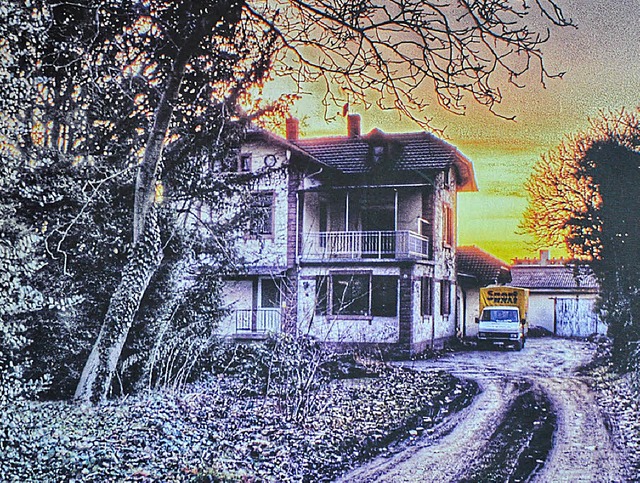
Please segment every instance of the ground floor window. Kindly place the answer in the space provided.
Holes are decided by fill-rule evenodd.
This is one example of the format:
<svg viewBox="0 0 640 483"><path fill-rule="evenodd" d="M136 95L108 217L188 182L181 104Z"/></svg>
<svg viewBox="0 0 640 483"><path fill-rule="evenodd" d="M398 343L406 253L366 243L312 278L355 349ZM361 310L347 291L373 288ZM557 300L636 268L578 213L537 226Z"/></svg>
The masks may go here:
<svg viewBox="0 0 640 483"><path fill-rule="evenodd" d="M441 315L449 315L451 312L451 282L448 280L442 280L440 283L440 301Z"/></svg>
<svg viewBox="0 0 640 483"><path fill-rule="evenodd" d="M260 282L260 308L280 308L281 304L281 281L277 279L267 278L263 278Z"/></svg>
<svg viewBox="0 0 640 483"><path fill-rule="evenodd" d="M366 273L347 273L345 274L333 274L329 276L317 276L316 281L316 314L323 315L370 316L393 317L397 316L398 304L398 276L377 276Z"/></svg>
<svg viewBox="0 0 640 483"><path fill-rule="evenodd" d="M421 315L424 316L433 315L433 279L426 277L421 277Z"/></svg>

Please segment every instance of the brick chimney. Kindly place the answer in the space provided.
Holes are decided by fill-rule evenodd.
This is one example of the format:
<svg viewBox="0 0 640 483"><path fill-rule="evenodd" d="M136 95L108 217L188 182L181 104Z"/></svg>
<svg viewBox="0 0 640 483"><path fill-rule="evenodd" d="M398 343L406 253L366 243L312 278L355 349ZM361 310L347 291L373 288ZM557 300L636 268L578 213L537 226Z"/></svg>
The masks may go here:
<svg viewBox="0 0 640 483"><path fill-rule="evenodd" d="M356 114L349 114L347 118L347 135L352 138L361 136L360 124L361 126L361 120L360 115Z"/></svg>
<svg viewBox="0 0 640 483"><path fill-rule="evenodd" d="M291 141L295 141L299 139L299 120L296 118L286 118L286 139Z"/></svg>

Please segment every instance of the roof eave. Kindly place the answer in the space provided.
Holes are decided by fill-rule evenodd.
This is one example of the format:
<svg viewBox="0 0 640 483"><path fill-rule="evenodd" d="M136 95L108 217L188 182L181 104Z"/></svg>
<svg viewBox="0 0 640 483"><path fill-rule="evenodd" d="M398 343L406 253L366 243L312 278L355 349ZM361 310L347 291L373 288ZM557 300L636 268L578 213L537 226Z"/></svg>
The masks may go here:
<svg viewBox="0 0 640 483"><path fill-rule="evenodd" d="M478 192L478 186L475 178L475 174L472 162L465 156L456 149L454 160L454 166L455 166L461 181L457 187L457 192Z"/></svg>

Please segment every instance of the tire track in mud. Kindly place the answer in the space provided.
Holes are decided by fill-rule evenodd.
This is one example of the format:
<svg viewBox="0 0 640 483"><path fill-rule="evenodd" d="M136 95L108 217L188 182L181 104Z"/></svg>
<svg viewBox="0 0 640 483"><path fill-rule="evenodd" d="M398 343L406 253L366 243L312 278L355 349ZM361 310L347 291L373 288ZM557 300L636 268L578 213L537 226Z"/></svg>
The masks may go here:
<svg viewBox="0 0 640 483"><path fill-rule="evenodd" d="M531 481L537 483L543 483L560 481L575 482L596 482L618 483L633 481L627 473L627 466L622 457L615 449L593 395L584 382L576 379L550 378L540 378L538 382L550 397L558 420L558 430L554 439L554 445L545 466Z"/></svg>
<svg viewBox="0 0 640 483"><path fill-rule="evenodd" d="M533 389L530 383L521 384L523 390L516 398L508 409L502 421L487 443L481 457L473 461L467 471L456 480L462 483L469 483L494 481L499 482L518 482L527 481L529 477L542 467L550 451L552 438L556 428L556 417L551 407L551 403L547 396L537 388Z"/></svg>
<svg viewBox="0 0 640 483"><path fill-rule="evenodd" d="M479 457L492 433L499 424L506 409L518 395L517 386L500 378L476 379L481 391L472 404L431 429L430 433L414 445L390 457L380 457L342 477L338 482L433 482L456 481L465 470L470 457L474 456Z"/></svg>
<svg viewBox="0 0 640 483"><path fill-rule="evenodd" d="M477 351L453 354L437 361L420 361L404 364L420 371L447 370L457 377L475 380L481 391L471 405L433 428L429 434L412 446L390 457L380 457L344 476L340 482L516 482L523 481L539 483L558 482L626 482L624 459L614 448L593 395L585 381L576 377L576 369L590 360L594 352L587 343L557 339L529 340L526 350L518 353L502 351Z"/></svg>

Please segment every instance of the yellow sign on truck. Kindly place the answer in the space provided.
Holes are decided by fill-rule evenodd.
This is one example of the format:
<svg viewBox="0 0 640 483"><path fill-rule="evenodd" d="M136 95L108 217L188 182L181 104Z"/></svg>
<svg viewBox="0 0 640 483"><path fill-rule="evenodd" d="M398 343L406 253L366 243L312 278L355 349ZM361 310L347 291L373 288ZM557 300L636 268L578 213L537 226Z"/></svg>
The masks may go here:
<svg viewBox="0 0 640 483"><path fill-rule="evenodd" d="M513 345L518 351L524 347L528 328L527 315L529 300L529 290L520 287L500 286L489 286L480 289L479 310L480 311L478 337L479 342L500 345Z"/></svg>

